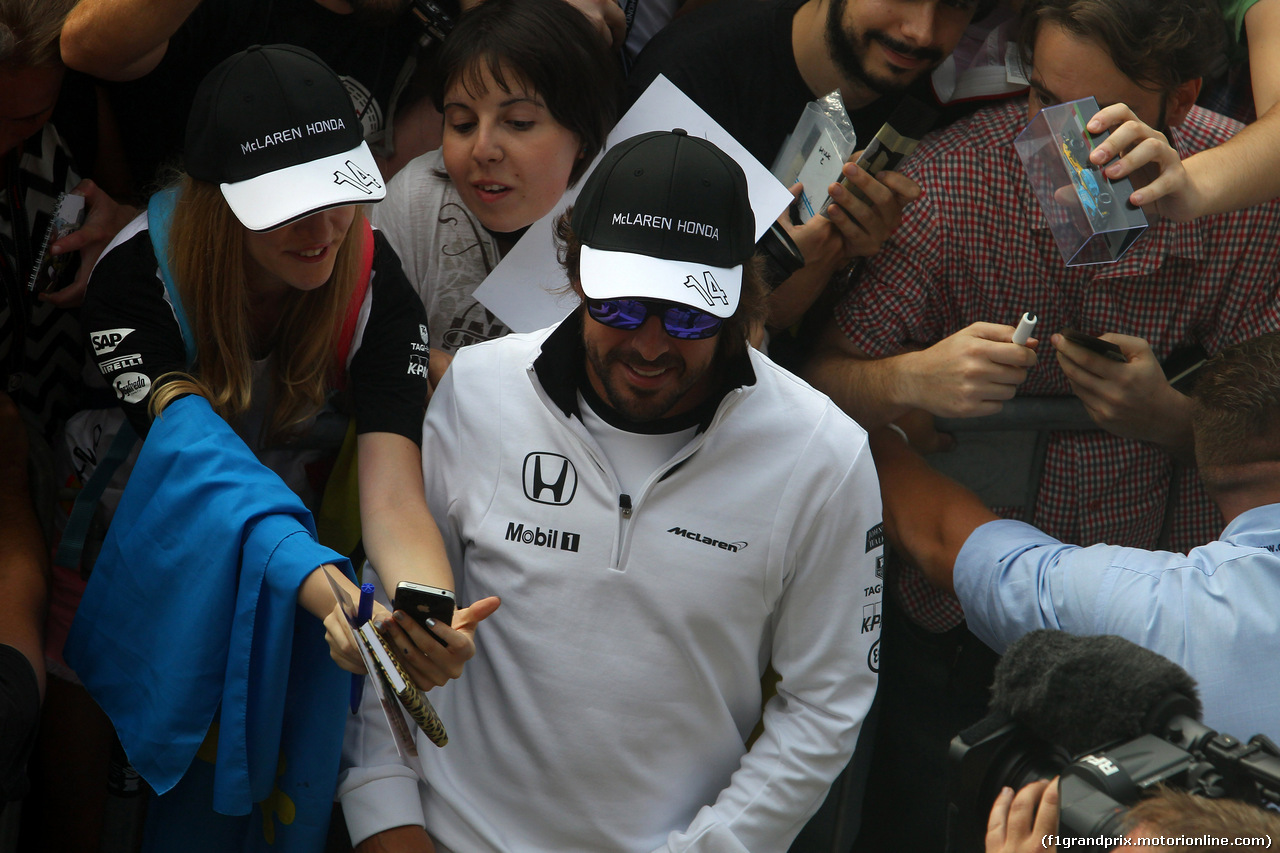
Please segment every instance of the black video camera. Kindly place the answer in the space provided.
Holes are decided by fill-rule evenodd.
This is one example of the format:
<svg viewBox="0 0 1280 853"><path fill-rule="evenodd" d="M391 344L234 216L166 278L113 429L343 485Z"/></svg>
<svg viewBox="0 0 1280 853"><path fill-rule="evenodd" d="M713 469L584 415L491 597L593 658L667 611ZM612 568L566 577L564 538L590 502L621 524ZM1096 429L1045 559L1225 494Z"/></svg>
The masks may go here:
<svg viewBox="0 0 1280 853"><path fill-rule="evenodd" d="M1038 631L1029 636L1032 650L1006 669L1002 692L1002 669L1025 639L1012 646L997 671L992 701L993 713L953 739L950 748L952 772L947 821L947 853L982 851L988 817L996 796L1004 785L1016 790L1033 781L1059 776L1060 812L1058 835L1063 838L1117 838L1124 835L1124 814L1157 784L1205 797L1238 799L1251 804L1280 806L1280 748L1264 735L1256 735L1246 744L1199 722L1199 704L1191 678L1173 663L1117 637L1070 638L1070 643L1093 644L1085 653L1092 656L1099 640L1109 643L1104 654L1081 658L1068 665L1074 677L1106 660L1138 659L1119 676L1119 684L1143 667L1155 677L1134 685L1134 693L1164 693L1156 702L1142 699L1125 707L1124 697L1116 697L1120 712L1108 723L1122 722L1114 730L1128 728L1121 737L1098 737L1108 725L1085 732L1064 731L1073 716L1071 709L1051 708L1041 715L1036 704L1070 695L1051 684L1053 673L1028 672L1027 662L1043 656L1052 660L1062 645L1042 656L1044 635L1066 637L1059 632ZM1075 716L1087 730L1096 717L1108 714L1094 705L1076 709ZM1048 730L1059 729L1061 737L1048 736ZM1050 667L1064 665L1061 655ZM1008 669L1022 669L1011 678ZM1081 749L1093 737L1095 745Z"/></svg>

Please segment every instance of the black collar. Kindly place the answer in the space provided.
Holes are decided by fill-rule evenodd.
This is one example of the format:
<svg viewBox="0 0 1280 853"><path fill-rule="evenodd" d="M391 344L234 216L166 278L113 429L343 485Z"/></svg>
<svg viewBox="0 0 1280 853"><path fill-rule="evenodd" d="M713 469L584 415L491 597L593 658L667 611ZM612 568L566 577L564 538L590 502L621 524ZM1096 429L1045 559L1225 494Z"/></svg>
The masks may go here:
<svg viewBox="0 0 1280 853"><path fill-rule="evenodd" d="M544 341L533 366L539 382L556 406L568 417L581 419L577 395L580 390L595 412L610 425L632 432L648 434L668 433L696 426L700 432L708 428L723 398L733 389L754 385L757 378L746 353L726 366L717 366L721 375L718 388L702 403L689 412L675 417L650 422L638 423L623 419L596 394L587 377L585 347L583 343L581 311L575 310Z"/></svg>

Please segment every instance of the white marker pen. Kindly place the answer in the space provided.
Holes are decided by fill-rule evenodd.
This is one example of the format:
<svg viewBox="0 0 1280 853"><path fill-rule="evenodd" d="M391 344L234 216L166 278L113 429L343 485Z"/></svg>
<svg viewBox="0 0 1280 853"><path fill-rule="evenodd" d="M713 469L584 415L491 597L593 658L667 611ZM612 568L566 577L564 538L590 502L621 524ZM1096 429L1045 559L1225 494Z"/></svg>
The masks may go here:
<svg viewBox="0 0 1280 853"><path fill-rule="evenodd" d="M1025 346L1037 322L1037 318L1035 314L1026 311L1023 315L1012 337L1012 343Z"/></svg>

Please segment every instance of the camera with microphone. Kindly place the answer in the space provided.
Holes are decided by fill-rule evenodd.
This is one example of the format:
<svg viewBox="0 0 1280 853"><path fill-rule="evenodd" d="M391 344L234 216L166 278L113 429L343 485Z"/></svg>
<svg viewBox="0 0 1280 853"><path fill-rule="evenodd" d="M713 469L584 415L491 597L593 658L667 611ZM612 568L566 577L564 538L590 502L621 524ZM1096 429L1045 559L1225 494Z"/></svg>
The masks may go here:
<svg viewBox="0 0 1280 853"><path fill-rule="evenodd" d="M1266 735L1256 734L1246 743L1204 725L1194 680L1185 670L1159 655L1116 636L1079 637L1044 629L1027 635L1011 646L997 666L988 716L951 741L952 782L948 811L948 852L981 851L991 805L1004 785L1017 790L1035 780L1059 776L1060 811L1059 838L1119 838L1125 834L1124 816L1129 807L1158 785L1210 798L1229 797L1256 805L1280 806L1280 750Z"/></svg>

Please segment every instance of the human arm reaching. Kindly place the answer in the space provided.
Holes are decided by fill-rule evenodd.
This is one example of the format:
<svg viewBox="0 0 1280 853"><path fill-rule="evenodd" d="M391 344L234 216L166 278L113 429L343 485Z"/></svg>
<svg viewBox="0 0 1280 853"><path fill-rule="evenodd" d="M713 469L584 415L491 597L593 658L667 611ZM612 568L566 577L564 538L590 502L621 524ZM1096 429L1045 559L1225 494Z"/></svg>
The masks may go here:
<svg viewBox="0 0 1280 853"><path fill-rule="evenodd" d="M954 593L952 575L957 556L972 532L982 525L997 518L973 492L934 469L895 432L885 426L871 432L869 440L880 484L886 535L896 550L922 571L931 583L947 592Z"/></svg>
<svg viewBox="0 0 1280 853"><path fill-rule="evenodd" d="M788 210L777 220L788 231L805 260L805 265L778 286L769 297L769 326L776 328L785 328L797 322L822 292L834 274L857 258L873 256L901 225L903 210L921 194L920 186L898 172L883 172L873 177L851 161L843 165L843 173L871 203L859 199L838 183L831 183L826 190L834 202L824 211L819 211L802 225L792 225ZM803 185L797 184L791 190L798 195Z"/></svg>
<svg viewBox="0 0 1280 853"><path fill-rule="evenodd" d="M71 191L85 198L86 216L83 226L51 244L50 251L54 256L78 251L81 256L77 276L68 286L54 293L41 294L40 299L66 308L79 306L83 300L90 273L98 258L114 238L139 213L135 208L118 203L92 180L84 179Z"/></svg>
<svg viewBox="0 0 1280 853"><path fill-rule="evenodd" d="M106 80L123 81L138 79L156 68L167 50L169 40L199 5L200 0L80 0L65 22L60 43L63 61L68 67Z"/></svg>
<svg viewBox="0 0 1280 853"><path fill-rule="evenodd" d="M929 347L874 360L850 341L834 323L827 328L804 376L868 429L882 425L916 408L944 417L971 417L998 413L1005 400L1011 399L1037 358L1033 348L1012 343L1013 326L991 323L975 323Z"/></svg>
<svg viewBox="0 0 1280 853"><path fill-rule="evenodd" d="M1114 127L1112 136L1090 156L1094 165L1102 165L1123 151L1130 151L1122 160L1108 167L1105 174L1112 179L1128 175L1144 165L1153 163L1159 175L1148 185L1135 191L1129 200L1138 205L1154 205L1159 213L1178 222L1254 206L1280 196L1280 0L1258 0L1245 14L1244 23L1249 53L1250 73L1257 120L1220 145L1195 153L1181 161L1162 134L1136 119L1131 110L1123 104L1110 105L1090 119L1087 129L1094 134ZM1166 124L1176 127L1181 88L1170 99L1174 114ZM1191 99L1199 92L1198 79Z"/></svg>

